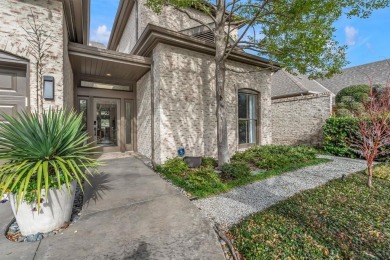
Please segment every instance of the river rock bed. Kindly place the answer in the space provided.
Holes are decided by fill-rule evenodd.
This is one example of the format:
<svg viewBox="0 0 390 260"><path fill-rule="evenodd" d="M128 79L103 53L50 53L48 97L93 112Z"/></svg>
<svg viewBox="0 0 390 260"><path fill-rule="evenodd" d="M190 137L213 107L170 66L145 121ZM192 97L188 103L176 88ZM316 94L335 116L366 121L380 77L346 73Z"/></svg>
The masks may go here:
<svg viewBox="0 0 390 260"><path fill-rule="evenodd" d="M19 227L16 220L11 223L6 234L6 238L14 242L34 242L39 241L43 239L63 232L66 228L79 220L81 213L83 202L83 193L81 190L79 185L77 183L76 189L71 218L69 222L67 222L61 227L50 232L44 233L39 233L27 236L22 236L20 232Z"/></svg>

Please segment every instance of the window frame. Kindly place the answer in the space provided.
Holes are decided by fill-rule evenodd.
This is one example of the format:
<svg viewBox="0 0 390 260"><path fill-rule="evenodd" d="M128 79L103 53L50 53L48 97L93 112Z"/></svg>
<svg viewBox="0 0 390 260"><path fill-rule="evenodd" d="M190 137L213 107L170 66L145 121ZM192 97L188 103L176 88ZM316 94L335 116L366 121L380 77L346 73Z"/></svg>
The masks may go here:
<svg viewBox="0 0 390 260"><path fill-rule="evenodd" d="M237 93L237 139L238 147L239 149L244 148L248 148L256 145L259 144L259 140L260 136L259 133L260 119L260 115L259 111L260 103L259 101L260 93L256 91L249 89L239 89ZM255 119L247 118L240 118L239 115L239 98L240 94L247 95L255 96L254 101L255 99ZM256 141L253 143L240 143L239 129L240 121L249 121L251 120L255 120L255 135ZM247 108L247 112L249 107L249 103L248 101Z"/></svg>

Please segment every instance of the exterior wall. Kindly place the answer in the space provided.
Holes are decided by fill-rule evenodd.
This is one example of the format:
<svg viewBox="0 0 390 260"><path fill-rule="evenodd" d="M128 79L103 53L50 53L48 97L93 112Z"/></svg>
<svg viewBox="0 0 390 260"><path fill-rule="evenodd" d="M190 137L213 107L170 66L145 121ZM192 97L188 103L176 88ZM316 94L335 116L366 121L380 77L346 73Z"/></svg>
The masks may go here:
<svg viewBox="0 0 390 260"><path fill-rule="evenodd" d="M273 144L294 145L302 144L313 145L319 145L322 141L322 128L327 118L331 117L331 110L332 104L330 93L324 93L322 94L316 94L305 96L277 99L272 101L272 138Z"/></svg>
<svg viewBox="0 0 390 260"><path fill-rule="evenodd" d="M140 36L148 24L153 24L162 27L166 28L173 31L179 31L195 27L201 25L195 21L190 19L187 15L176 10L171 6L166 6L162 8L161 14L158 15L146 6L145 7L146 0L141 0L138 4L138 9L139 11L138 15L139 19L138 24L138 31ZM199 11L192 8L188 8L187 11L194 17L207 23L211 23L212 22L211 18L207 15Z"/></svg>
<svg viewBox="0 0 390 260"><path fill-rule="evenodd" d="M187 155L203 155L217 157L217 149L216 105L215 96L214 61L212 56L163 44L159 44L154 50L153 54L154 68L154 125L155 159L156 163L162 163L168 158L176 156L178 148L185 147ZM228 71L227 73L225 90L226 94L229 149L231 155L238 150L238 128L237 95L239 89L246 88L258 91L260 95L259 113L261 118L261 123L259 128L260 144L271 144L271 98L270 79L271 73L267 71L261 71L254 73L239 73ZM236 62L228 61L227 67L240 71L253 71L255 67Z"/></svg>
<svg viewBox="0 0 390 260"><path fill-rule="evenodd" d="M64 18L62 5L61 1L54 0L50 1L44 0L27 1L9 0L2 0L0 3L0 50L28 59L30 63L28 74L30 79L29 85L30 87L30 106L33 110L37 108L37 100L36 72L33 58L30 53L28 42L25 37L26 34L23 28L28 29L29 27L28 22L31 15L31 11L38 16L37 23L42 24L48 34L50 34L50 39L51 46L48 51L50 56L45 63L43 74L55 77L55 100L51 101L44 101L44 107L47 108L51 106L58 107L63 107L64 103L63 91L64 87L63 67L64 57Z"/></svg>
<svg viewBox="0 0 390 260"><path fill-rule="evenodd" d="M64 90L63 96L64 103L64 107L69 108L73 108L74 106L74 80L73 73L68 53L68 35L67 26L64 26L64 32L63 36L64 46L63 67L64 79L64 86L63 84ZM63 20L64 25L66 24L65 19L64 17L64 22Z"/></svg>
<svg viewBox="0 0 390 260"><path fill-rule="evenodd" d="M131 12L125 28L122 35L117 48L117 51L125 53L130 53L132 49L136 43L138 39L137 38L137 34L136 29L137 31L136 25L137 11L136 6L135 4Z"/></svg>
<svg viewBox="0 0 390 260"><path fill-rule="evenodd" d="M152 116L151 109L151 72L147 72L137 83L136 95L137 117L137 152L142 154L151 159L152 153L151 130L151 120Z"/></svg>

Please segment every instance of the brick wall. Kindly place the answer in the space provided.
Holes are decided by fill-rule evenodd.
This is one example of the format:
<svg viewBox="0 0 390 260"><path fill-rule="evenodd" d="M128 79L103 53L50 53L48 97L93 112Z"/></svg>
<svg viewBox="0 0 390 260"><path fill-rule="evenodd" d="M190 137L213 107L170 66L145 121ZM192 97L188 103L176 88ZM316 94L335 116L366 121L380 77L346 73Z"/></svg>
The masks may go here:
<svg viewBox="0 0 390 260"><path fill-rule="evenodd" d="M137 10L135 5L132 10L130 14L129 18L127 22L121 38L119 42L117 47L117 51L125 53L130 53L132 49L136 43L138 39L135 37L137 36L136 31L136 14Z"/></svg>
<svg viewBox="0 0 390 260"><path fill-rule="evenodd" d="M187 155L196 155L217 156L216 104L215 99L214 61L212 56L163 44L159 44L154 50L153 54L154 68L154 100L155 158L156 162L160 163L171 157L176 156L178 147L185 147ZM259 130L260 144L271 144L271 123L270 74L267 70L254 73L238 73L227 71L226 90L229 150L232 155L238 148L237 123L237 94L239 89L246 88L258 91L260 95L259 113L261 118L261 126ZM227 67L240 71L253 71L255 67L240 63L228 61Z"/></svg>
<svg viewBox="0 0 390 260"><path fill-rule="evenodd" d="M139 31L139 36L140 36L148 24L153 24L162 27L166 28L173 31L179 31L199 26L201 25L197 22L192 20L185 14L176 10L171 6L165 6L159 15L153 12L152 10L145 6L146 0L141 0L138 4L139 16L138 14L139 19L138 24ZM201 20L206 23L211 23L212 21L210 17L200 11L190 8L186 9L191 15L197 19Z"/></svg>
<svg viewBox="0 0 390 260"><path fill-rule="evenodd" d="M64 90L63 91L63 95L64 107L69 108L73 108L74 106L74 81L73 72L68 53L68 33L67 28L68 27L64 26L64 31L63 38L64 43L63 62L63 67L64 81L63 86ZM66 24L65 19L64 21L64 25ZM77 107L74 108L77 109Z"/></svg>
<svg viewBox="0 0 390 260"><path fill-rule="evenodd" d="M51 46L48 51L50 56L45 63L43 74L55 77L55 101L44 101L44 107L47 108L51 106L58 107L63 107L64 103L63 91L64 87L63 67L64 57L64 21L63 10L61 1L53 0L49 1L45 0L23 1L15 0L0 0L0 50L25 58L30 59L30 71L28 72L30 80L29 84L30 88L30 105L32 109L36 109L37 105L36 90L37 92L35 67L33 63L33 58L30 53L28 42L25 37L25 32L23 28L28 29L29 16L31 16L31 11L38 16L37 23L42 24L48 34L50 34Z"/></svg>
<svg viewBox="0 0 390 260"><path fill-rule="evenodd" d="M272 144L295 145L299 144L316 145L322 143L322 127L324 124L326 119L331 116L331 97L329 93L322 94L314 94L305 96L277 99L272 101Z"/></svg>
<svg viewBox="0 0 390 260"><path fill-rule="evenodd" d="M137 83L136 95L137 113L137 152L141 153L149 158L151 158L152 151L151 132L151 73L149 72L143 76Z"/></svg>

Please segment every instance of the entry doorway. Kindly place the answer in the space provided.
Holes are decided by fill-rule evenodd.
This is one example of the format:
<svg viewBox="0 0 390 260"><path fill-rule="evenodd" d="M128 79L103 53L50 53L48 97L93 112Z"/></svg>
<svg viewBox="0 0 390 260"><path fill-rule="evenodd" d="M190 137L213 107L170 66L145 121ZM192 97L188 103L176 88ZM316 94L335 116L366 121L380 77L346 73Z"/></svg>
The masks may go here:
<svg viewBox="0 0 390 260"><path fill-rule="evenodd" d="M87 89L78 87L78 111L83 113L84 130L88 132L88 134L91 138L90 141L96 144L101 152L117 152L134 151L135 143L135 104L133 98L133 93L129 92Z"/></svg>
<svg viewBox="0 0 390 260"><path fill-rule="evenodd" d="M107 147L114 147L118 146L118 133L120 137L120 132L118 128L120 125L120 100L116 99L96 98L93 99L94 117L93 119L94 123L94 140L98 146Z"/></svg>

